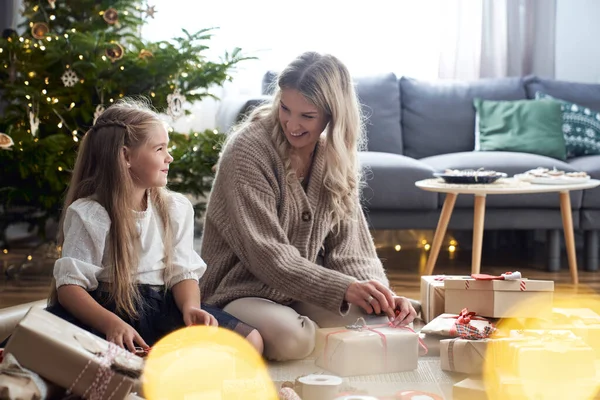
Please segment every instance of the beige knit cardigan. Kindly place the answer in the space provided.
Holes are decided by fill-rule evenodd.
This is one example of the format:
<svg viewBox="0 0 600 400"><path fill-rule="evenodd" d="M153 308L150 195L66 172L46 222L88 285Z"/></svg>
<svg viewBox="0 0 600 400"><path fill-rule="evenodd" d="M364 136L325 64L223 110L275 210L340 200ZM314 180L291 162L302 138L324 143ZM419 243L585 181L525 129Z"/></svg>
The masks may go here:
<svg viewBox="0 0 600 400"><path fill-rule="evenodd" d="M325 138L321 138L314 153L312 170L306 193L298 179L286 184L286 174L283 162L270 138L270 134L261 122L254 122L231 138L222 153L207 207L201 254L208 267L200 282L203 302L221 307L236 299L246 297L262 297L284 305L298 301L307 302L337 313L347 314L349 307L344 299L347 288L356 280L376 279L388 286L388 282L361 209L357 207L358 217L345 220L339 224L339 234L332 222L330 202L323 181L326 165L324 154ZM321 265L316 263L320 252L324 258Z"/></svg>

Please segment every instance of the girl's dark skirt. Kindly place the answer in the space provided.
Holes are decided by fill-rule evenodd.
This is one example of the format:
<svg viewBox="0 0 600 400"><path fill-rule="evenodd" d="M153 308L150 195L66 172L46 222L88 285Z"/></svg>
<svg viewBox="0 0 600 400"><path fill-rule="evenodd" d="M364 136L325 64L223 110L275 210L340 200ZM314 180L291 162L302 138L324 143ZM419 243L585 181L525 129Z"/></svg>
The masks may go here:
<svg viewBox="0 0 600 400"><path fill-rule="evenodd" d="M172 291L166 291L160 286L138 285L141 301L138 318L133 320L125 316L119 316L134 328L149 346L153 346L159 340L170 333L185 326L182 314L177 306ZM240 321L231 315L216 307L202 304L200 308L212 314L217 319L219 326L228 329L246 337L254 328ZM105 338L104 334L82 323L57 302L45 310L100 337ZM98 303L111 312L115 312L116 308L114 303L108 301L108 293L100 290L88 292ZM1 343L0 348L5 346Z"/></svg>

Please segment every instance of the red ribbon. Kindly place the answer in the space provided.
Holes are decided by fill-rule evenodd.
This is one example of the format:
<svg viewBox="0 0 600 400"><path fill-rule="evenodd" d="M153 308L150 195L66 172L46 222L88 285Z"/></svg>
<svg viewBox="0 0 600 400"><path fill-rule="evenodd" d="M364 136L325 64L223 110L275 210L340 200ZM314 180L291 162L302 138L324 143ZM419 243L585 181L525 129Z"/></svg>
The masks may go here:
<svg viewBox="0 0 600 400"><path fill-rule="evenodd" d="M459 315L453 316L448 316L444 318L452 318L457 319L456 323L450 331L451 334L455 334L462 338L468 338L461 336L461 332L465 332L467 331L463 328L460 333L457 327L462 326L462 327L467 326L477 331L477 332L471 330L470 334L471 333L477 337L479 330L475 327L471 326L470 323L473 320L489 321L485 318L477 316L475 312L469 312L467 308L464 308ZM487 337L497 329L490 323L489 327L493 330L485 337ZM479 334L480 336L483 332Z"/></svg>

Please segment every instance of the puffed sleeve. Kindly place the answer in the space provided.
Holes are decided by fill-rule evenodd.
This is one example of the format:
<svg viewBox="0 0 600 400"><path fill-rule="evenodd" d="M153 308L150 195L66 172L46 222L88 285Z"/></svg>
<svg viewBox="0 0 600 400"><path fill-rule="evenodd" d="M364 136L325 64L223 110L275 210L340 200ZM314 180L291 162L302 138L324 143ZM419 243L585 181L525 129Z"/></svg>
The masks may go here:
<svg viewBox="0 0 600 400"><path fill-rule="evenodd" d="M184 195L177 193L172 193L169 206L170 215L173 239L173 251L171 260L173 267L173 273L170 279L165 284L169 288L184 280L191 279L198 281L206 270L206 264L194 249L194 210L190 201Z"/></svg>
<svg viewBox="0 0 600 400"><path fill-rule="evenodd" d="M80 199L69 206L66 213L63 227L64 231L64 240L61 257L55 262L53 274L55 279L57 288L63 285L77 285L89 291L96 289L98 285L98 277L103 268L102 260L110 226L110 219L105 209L95 201L87 199Z"/></svg>

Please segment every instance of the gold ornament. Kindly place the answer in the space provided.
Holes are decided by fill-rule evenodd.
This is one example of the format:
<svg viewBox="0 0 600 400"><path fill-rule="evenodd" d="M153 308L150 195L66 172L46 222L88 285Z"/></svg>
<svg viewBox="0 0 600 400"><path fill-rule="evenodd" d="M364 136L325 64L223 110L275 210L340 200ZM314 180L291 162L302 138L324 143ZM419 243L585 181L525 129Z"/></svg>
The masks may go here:
<svg viewBox="0 0 600 400"><path fill-rule="evenodd" d="M48 2L51 8L54 9L56 8L56 0L48 0Z"/></svg>
<svg viewBox="0 0 600 400"><path fill-rule="evenodd" d="M7 150L11 148L14 144L14 143L11 137L4 133L0 133L0 149Z"/></svg>
<svg viewBox="0 0 600 400"><path fill-rule="evenodd" d="M117 43L113 43L110 47L105 50L105 55L113 62L119 60L123 57L124 53L124 49L121 45Z"/></svg>
<svg viewBox="0 0 600 400"><path fill-rule="evenodd" d="M117 10L113 8L108 8L103 14L103 18L108 24L112 25L117 23L118 21L118 14Z"/></svg>
<svg viewBox="0 0 600 400"><path fill-rule="evenodd" d="M145 59L153 57L153 53L151 51L144 49L143 48L140 52L139 57L141 59Z"/></svg>
<svg viewBox="0 0 600 400"><path fill-rule="evenodd" d="M156 11L155 8L155 6L151 6L147 5L147 7L145 11L147 17L150 17L154 19L154 15Z"/></svg>
<svg viewBox="0 0 600 400"><path fill-rule="evenodd" d="M37 39L44 39L44 37L48 34L49 30L49 28L47 24L43 22L36 22L32 27L31 32L33 37Z"/></svg>

